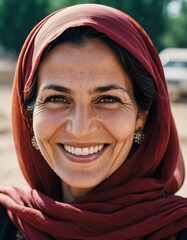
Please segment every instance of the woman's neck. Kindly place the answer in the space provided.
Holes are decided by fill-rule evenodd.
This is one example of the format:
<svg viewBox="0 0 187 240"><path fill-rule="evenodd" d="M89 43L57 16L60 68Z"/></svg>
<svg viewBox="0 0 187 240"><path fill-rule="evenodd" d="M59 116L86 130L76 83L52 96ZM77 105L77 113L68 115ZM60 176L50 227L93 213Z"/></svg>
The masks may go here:
<svg viewBox="0 0 187 240"><path fill-rule="evenodd" d="M63 182L61 183L62 187L63 201L63 202L68 203L69 203L82 197L88 194L92 189L93 188L75 188L70 186Z"/></svg>

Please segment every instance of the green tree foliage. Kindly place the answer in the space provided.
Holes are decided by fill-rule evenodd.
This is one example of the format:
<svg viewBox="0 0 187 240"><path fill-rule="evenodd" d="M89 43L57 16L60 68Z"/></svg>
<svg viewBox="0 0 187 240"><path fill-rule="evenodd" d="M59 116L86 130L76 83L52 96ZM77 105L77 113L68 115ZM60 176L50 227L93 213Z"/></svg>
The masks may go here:
<svg viewBox="0 0 187 240"><path fill-rule="evenodd" d="M162 41L164 47L172 47L187 48L187 1L183 1L182 3L181 10L180 14L177 17L173 18L169 18L167 22L167 29L163 36Z"/></svg>
<svg viewBox="0 0 187 240"><path fill-rule="evenodd" d="M1 32L0 42L4 49L13 51L17 53L19 52L27 35L34 26L38 22L47 15L48 11L48 5L45 0L25 0L27 1L19 0L0 0L0 34Z"/></svg>

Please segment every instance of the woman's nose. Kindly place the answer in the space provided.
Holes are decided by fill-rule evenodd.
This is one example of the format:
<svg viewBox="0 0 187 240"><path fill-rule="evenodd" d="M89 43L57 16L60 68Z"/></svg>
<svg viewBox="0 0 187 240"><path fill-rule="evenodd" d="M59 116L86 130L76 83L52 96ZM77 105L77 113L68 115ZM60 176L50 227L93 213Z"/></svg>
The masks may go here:
<svg viewBox="0 0 187 240"><path fill-rule="evenodd" d="M84 106L78 106L73 110L66 123L66 131L71 133L72 134L76 137L80 139L82 138L82 139L87 137L95 132L98 128L98 124L96 118L96 117L94 114L94 110L88 107Z"/></svg>

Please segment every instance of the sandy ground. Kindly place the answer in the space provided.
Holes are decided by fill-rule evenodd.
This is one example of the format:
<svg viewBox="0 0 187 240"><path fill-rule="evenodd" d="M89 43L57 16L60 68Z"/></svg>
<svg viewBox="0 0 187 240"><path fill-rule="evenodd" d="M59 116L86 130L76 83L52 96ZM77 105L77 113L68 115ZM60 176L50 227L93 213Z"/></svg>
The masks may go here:
<svg viewBox="0 0 187 240"><path fill-rule="evenodd" d="M4 85L0 84L0 187L6 186L17 185L27 185L20 171L16 158L12 137L10 121L11 96L11 85ZM172 109L174 117L178 131L183 155L186 163L186 171L187 169L187 112L187 101L182 101L177 103L172 103ZM187 197L187 178L183 185L178 194L182 195Z"/></svg>

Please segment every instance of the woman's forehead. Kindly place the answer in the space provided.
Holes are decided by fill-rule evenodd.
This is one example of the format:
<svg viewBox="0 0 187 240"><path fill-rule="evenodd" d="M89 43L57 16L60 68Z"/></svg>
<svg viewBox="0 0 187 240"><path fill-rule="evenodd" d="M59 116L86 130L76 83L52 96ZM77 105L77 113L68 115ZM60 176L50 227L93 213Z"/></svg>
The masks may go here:
<svg viewBox="0 0 187 240"><path fill-rule="evenodd" d="M46 55L41 64L39 69L38 76L38 81L39 85L52 83L51 84L62 83L67 85L67 87L70 83L72 87L82 86L82 84L87 85L92 89L98 86L113 85L117 84L124 88L131 89L131 82L130 78L122 66L120 62L114 53L109 47L102 43L97 41L90 41L85 44L81 46L77 47L66 43L61 44L55 47Z"/></svg>

